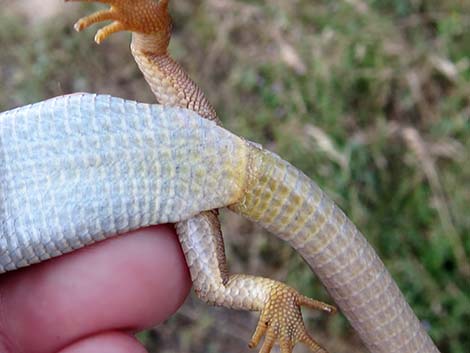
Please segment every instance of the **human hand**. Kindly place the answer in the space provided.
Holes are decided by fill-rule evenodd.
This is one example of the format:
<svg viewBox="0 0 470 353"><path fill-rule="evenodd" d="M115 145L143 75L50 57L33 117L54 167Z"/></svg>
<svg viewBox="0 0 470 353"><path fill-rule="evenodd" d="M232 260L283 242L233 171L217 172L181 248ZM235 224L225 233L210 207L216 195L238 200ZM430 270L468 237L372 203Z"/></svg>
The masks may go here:
<svg viewBox="0 0 470 353"><path fill-rule="evenodd" d="M190 278L173 226L165 225L144 229L114 238L34 266L0 276L0 352L13 353L142 353L146 351L134 337L133 333L160 323L176 311L186 297L190 287Z"/></svg>

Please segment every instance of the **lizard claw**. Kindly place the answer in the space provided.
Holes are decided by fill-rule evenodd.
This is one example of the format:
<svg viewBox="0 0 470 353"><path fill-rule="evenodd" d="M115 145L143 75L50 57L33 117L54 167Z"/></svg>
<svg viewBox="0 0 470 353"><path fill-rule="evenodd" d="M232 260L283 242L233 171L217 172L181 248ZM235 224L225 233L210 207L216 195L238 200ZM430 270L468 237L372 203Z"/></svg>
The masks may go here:
<svg viewBox="0 0 470 353"><path fill-rule="evenodd" d="M132 1L126 0L65 0L66 2L70 1L91 2L98 2L110 5L109 9L98 11L77 21L74 26L76 31L81 31L94 24L106 21L113 21L112 23L98 30L95 36L95 42L99 44L112 34L118 32L127 30L133 32L148 34L162 32L166 33L170 27L170 18L168 14L168 6L169 0L162 0L158 1L152 0L136 0Z"/></svg>
<svg viewBox="0 0 470 353"><path fill-rule="evenodd" d="M279 343L282 353L291 353L296 343L300 342L308 346L312 352L321 353L327 353L324 349L310 337L305 328L302 317L300 308L303 306L332 313L336 313L336 308L330 305L311 299L300 294L295 290L280 282L275 282L270 292L268 300L263 309L257 326L248 347L253 348L257 346L263 336L266 336L259 353L269 353L277 339Z"/></svg>

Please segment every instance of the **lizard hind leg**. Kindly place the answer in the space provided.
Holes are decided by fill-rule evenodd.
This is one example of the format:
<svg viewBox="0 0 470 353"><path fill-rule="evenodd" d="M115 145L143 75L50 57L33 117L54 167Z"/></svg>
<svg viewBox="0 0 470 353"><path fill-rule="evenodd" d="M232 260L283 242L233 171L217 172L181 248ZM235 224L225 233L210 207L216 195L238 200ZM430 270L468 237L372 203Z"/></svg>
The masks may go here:
<svg viewBox="0 0 470 353"><path fill-rule="evenodd" d="M300 342L309 347L312 352L321 353L327 352L309 336L304 325L301 310L301 306L317 309L330 313L335 313L336 309L332 306L303 296L294 289L280 282L266 278L242 274L230 274L227 268L220 225L215 213L204 212L188 220L177 224L177 228L181 243L190 271L196 293L200 299L211 304L239 310L261 311L259 321L249 345L250 349L256 347L264 335L265 337L260 353L269 353L276 342L280 345L282 353L291 353L294 346Z"/></svg>

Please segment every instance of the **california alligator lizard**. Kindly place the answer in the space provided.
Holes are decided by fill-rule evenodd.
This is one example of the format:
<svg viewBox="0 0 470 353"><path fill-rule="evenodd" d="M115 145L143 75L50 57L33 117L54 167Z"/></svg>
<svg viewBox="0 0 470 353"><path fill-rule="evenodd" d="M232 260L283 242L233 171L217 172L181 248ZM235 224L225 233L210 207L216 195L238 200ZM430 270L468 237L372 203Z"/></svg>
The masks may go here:
<svg viewBox="0 0 470 353"><path fill-rule="evenodd" d="M138 104L109 97L83 95L60 98L2 114L0 118L3 162L2 213L1 262L5 271L56 256L112 235L151 224L183 221L203 211L226 206L258 222L292 244L316 272L370 349L375 352L437 352L435 348L378 258L362 236L346 217L311 180L279 157L239 138L185 110ZM331 310L328 306L310 300L281 284L272 287L274 281L241 275L229 276L217 260L211 263L219 274L214 290L203 290L203 283L194 278L200 263L194 255L202 256L198 243L206 253L215 243L202 236L196 237L203 221L188 222L186 232L194 235L186 242L182 241L196 286L207 301L232 307L264 311L252 343L259 342L267 321L270 326L263 351L269 350L275 338L279 338L283 351L288 352L297 340L310 343L312 350L318 348L303 332L284 332L292 322L292 317L267 319L265 306L292 306L291 312L300 314L298 306L304 304ZM62 229L49 227L46 220L61 219ZM134 29L118 23L111 26L108 34L117 30ZM103 12L94 20L112 19ZM33 174L22 173L26 166L33 167ZM52 186L50 174L62 184ZM284 296L273 296L274 289L280 289ZM126 146L123 159L117 146ZM39 190L31 196L25 190ZM71 217L78 210L81 217Z"/></svg>

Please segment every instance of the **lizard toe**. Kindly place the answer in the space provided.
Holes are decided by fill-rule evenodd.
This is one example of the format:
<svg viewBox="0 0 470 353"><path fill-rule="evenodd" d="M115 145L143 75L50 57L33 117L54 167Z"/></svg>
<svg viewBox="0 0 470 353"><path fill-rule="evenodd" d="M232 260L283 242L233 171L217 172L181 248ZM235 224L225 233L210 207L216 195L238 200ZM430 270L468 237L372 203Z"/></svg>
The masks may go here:
<svg viewBox="0 0 470 353"><path fill-rule="evenodd" d="M108 10L104 10L98 11L88 16L82 18L77 21L74 25L75 30L79 32L83 30L96 23L115 19L115 14L113 10L111 9L106 9Z"/></svg>

